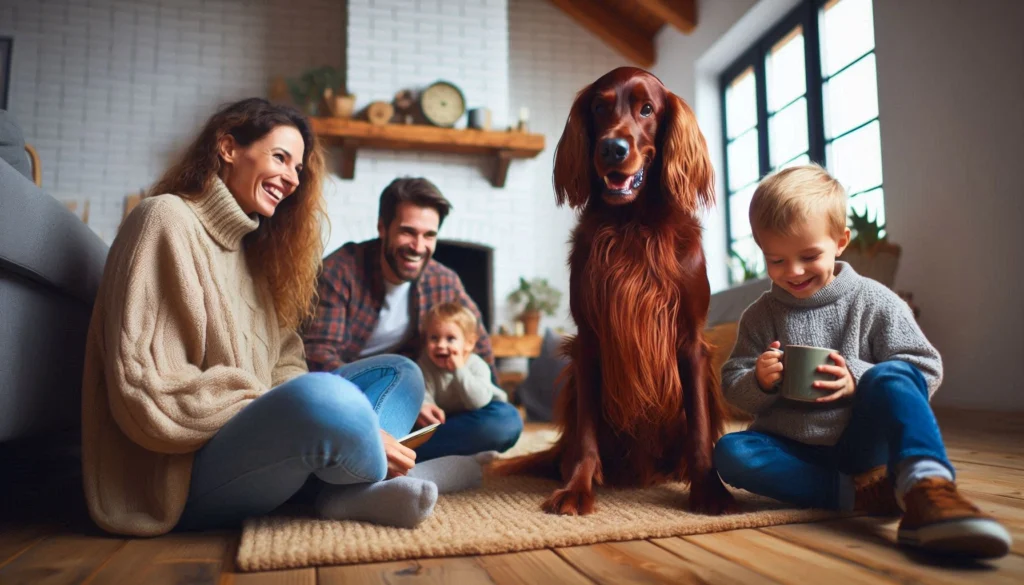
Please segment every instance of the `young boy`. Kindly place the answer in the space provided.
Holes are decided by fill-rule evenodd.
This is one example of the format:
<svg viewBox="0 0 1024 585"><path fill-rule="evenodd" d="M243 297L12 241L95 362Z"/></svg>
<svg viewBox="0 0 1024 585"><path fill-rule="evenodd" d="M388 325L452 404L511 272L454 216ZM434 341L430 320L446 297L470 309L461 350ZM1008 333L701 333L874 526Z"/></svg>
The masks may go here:
<svg viewBox="0 0 1024 585"><path fill-rule="evenodd" d="M903 515L897 534L900 542L925 549L983 558L996 558L1008 553L1011 541L1008 531L965 499L953 483L954 475L929 400L942 380L942 358L921 332L907 304L885 286L857 274L849 264L835 260L851 241L846 222L847 203L845 189L820 166L810 165L785 169L763 180L752 197L749 213L754 238L764 255L772 286L741 317L735 349L722 370L722 386L727 400L756 417L749 430L725 435L716 445L714 459L721 478L730 485L800 506L862 511L874 515ZM836 379L814 382L822 396L810 404L778 398L774 386L785 374L778 350L792 344L833 348L832 364L817 368Z"/></svg>
<svg viewBox="0 0 1024 585"><path fill-rule="evenodd" d="M458 302L449 302L436 305L429 310L424 318L424 350L418 362L423 372L425 385L425 396L418 423L424 425L445 421L446 413L451 414L481 409L495 399L507 403L507 394L491 382L491 371L487 363L472 351L476 342L477 323L474 314Z"/></svg>

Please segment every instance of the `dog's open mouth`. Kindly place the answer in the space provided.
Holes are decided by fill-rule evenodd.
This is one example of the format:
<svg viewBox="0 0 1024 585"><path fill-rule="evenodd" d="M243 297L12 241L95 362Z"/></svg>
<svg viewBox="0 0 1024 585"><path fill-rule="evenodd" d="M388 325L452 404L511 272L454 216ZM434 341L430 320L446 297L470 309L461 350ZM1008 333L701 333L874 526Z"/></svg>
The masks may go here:
<svg viewBox="0 0 1024 585"><path fill-rule="evenodd" d="M642 184L644 180L644 169L642 165L636 173L631 175L616 171L610 173L604 177L606 191L613 194L625 195L638 189Z"/></svg>

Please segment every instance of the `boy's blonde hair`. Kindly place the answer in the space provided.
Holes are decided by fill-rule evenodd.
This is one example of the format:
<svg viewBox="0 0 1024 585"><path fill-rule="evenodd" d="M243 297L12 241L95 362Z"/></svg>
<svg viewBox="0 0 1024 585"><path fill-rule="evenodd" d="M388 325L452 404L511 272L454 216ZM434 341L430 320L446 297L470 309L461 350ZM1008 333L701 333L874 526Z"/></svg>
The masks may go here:
<svg viewBox="0 0 1024 585"><path fill-rule="evenodd" d="M441 322L454 322L463 332L467 340L475 342L477 335L477 320L474 314L466 307L460 303L451 301L453 302L446 302L435 305L428 310L424 318L422 325L422 330L424 334L431 324L436 321Z"/></svg>
<svg viewBox="0 0 1024 585"><path fill-rule="evenodd" d="M809 218L824 213L831 234L838 239L842 237L847 226L847 194L843 186L820 165L810 164L786 168L770 175L761 181L753 194L749 210L749 219L755 241L759 244L758 234L767 231L784 235L792 235L795 227Z"/></svg>

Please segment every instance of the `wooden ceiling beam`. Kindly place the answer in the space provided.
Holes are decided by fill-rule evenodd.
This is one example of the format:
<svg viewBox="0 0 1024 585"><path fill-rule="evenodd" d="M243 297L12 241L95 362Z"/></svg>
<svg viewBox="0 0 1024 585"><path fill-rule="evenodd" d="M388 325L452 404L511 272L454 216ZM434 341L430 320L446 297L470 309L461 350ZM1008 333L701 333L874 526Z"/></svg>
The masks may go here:
<svg viewBox="0 0 1024 585"><path fill-rule="evenodd" d="M551 2L585 28L592 32L614 49L640 66L646 68L652 67L655 61L655 52L653 40L632 27L631 23L623 21L603 6L587 0L551 0Z"/></svg>
<svg viewBox="0 0 1024 585"><path fill-rule="evenodd" d="M642 6L682 32L687 34L692 32L695 28L697 23L696 14L696 0L636 0L638 4Z"/></svg>

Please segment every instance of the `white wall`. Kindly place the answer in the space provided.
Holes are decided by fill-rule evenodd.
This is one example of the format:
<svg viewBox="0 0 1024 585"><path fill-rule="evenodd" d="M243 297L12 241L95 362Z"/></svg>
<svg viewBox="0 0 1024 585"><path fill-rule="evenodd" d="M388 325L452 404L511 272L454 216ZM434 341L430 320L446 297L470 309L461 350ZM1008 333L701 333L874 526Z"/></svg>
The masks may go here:
<svg viewBox="0 0 1024 585"><path fill-rule="evenodd" d="M566 265L570 231L576 222L575 214L566 207L558 208L555 204L552 179L554 149L561 135L572 103L578 91L617 66L634 65L588 31L582 28L547 0L509 0L510 50L509 80L510 102L514 108L524 104L531 113L531 131L546 135L546 149L531 166L528 191L534 199L534 271L537 276L544 277L563 292L562 306L555 317L545 317L544 325L575 329L568 314L568 270Z"/></svg>
<svg viewBox="0 0 1024 585"><path fill-rule="evenodd" d="M1017 268L1024 259L1017 235L1024 219L1024 186L1013 174L1024 159L1024 111L1020 108L1024 94L1024 2L995 0L968 4L957 0L875 0L875 28L886 213L890 238L904 247L896 288L911 291L922 310L921 327L945 358L946 379L934 403L967 407L1012 410L1024 410L1024 396L1014 367L1024 355L1024 312L1016 292L1024 288L1024 279ZM695 100L699 121L719 165L721 160L721 115L718 103L717 74L795 5L797 0L733 0L714 2L704 0L698 6L698 35L687 37L671 30L660 34L657 73L681 98ZM723 206L706 221L705 245L713 289L725 287L725 247ZM713 37L709 42L697 36L702 32Z"/></svg>
<svg viewBox="0 0 1024 585"><path fill-rule="evenodd" d="M112 241L122 216L124 197L149 187L217 106L240 98L267 94L267 84L273 75L295 75L306 67L323 64L340 65L342 56L344 3L336 0L268 0L255 3L244 0L124 0L0 0L0 34L14 35L12 76L9 108L40 155L44 188L58 199L77 202L80 213L87 199L90 203L90 225L105 241Z"/></svg>
<svg viewBox="0 0 1024 585"><path fill-rule="evenodd" d="M509 80L508 7L505 0L348 0L347 77L348 91L357 95L357 109L375 100L391 101L396 93L405 88L420 89L440 79L455 83L464 93L468 108L489 107L495 129L506 127L509 119ZM451 154L360 150L357 156L354 180L342 180L336 176L326 194L332 227L327 253L347 242L375 238L379 195L391 180L401 176L423 176L434 182L454 206L440 231L440 238L484 244L493 248L496 323L512 320L502 299L515 287L519 274L532 272L534 249L534 195L529 189L534 159L512 162L504 189L493 187L490 182L494 161L489 157ZM465 126L465 116L458 125Z"/></svg>
<svg viewBox="0 0 1024 585"><path fill-rule="evenodd" d="M496 324L511 322L515 313L505 300L520 278L546 277L564 293L562 306L554 317L545 317L543 326L572 328L567 311L568 274L565 264L569 232L575 220L569 210L555 208L551 182L552 156L576 91L614 67L625 64L623 59L545 0L417 0L349 0L348 87L362 105L376 99L390 99L400 88L421 87L442 78L460 85L470 106L490 107L496 128L516 122L521 106L529 108L529 130L546 136L546 149L535 158L512 162L505 188L492 188L488 179L493 162L483 157L363 151L358 154L355 178L351 181L335 180L328 198L332 227L329 251L347 241L374 237L379 192L395 177L406 174L427 176L453 202L454 210L441 229L442 238L480 243L494 247Z"/></svg>
<svg viewBox="0 0 1024 585"><path fill-rule="evenodd" d="M656 39L657 62L652 70L668 88L688 103L695 113L705 137L716 173L716 205L704 217L704 247L707 263L709 283L713 292L728 287L728 257L726 252L725 203L726 191L721 170L724 169L720 124L721 115L717 89L717 71L700 67L699 58L709 52L757 0L737 0L715 1L699 0L697 8L697 26L692 34L684 34L669 26L664 27Z"/></svg>
<svg viewBox="0 0 1024 585"><path fill-rule="evenodd" d="M896 286L913 292L922 310L921 326L945 358L946 380L935 398L935 403L1006 410L1024 410L1024 397L1019 369L1024 353L1024 310L1020 295L1024 282L1020 267L1024 262L1020 236L1024 218L1024 185L1019 176L1024 154L1024 33L1024 2L994 1L966 3L955 0L875 1L875 23L886 214L891 239L904 247Z"/></svg>

